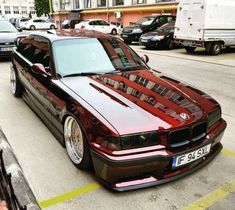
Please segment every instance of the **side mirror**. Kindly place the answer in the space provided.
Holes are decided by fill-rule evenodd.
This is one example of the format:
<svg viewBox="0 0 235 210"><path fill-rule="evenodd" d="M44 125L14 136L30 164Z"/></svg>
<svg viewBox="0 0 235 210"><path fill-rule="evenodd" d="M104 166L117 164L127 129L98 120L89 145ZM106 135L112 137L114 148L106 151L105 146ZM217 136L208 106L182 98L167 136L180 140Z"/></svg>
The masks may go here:
<svg viewBox="0 0 235 210"><path fill-rule="evenodd" d="M45 77L50 76L50 74L48 73L43 65L39 63L35 63L37 64L33 64L32 68L31 66L33 72L37 74L41 75Z"/></svg>
<svg viewBox="0 0 235 210"><path fill-rule="evenodd" d="M149 57L146 55L144 55L140 58L147 64L149 61Z"/></svg>
<svg viewBox="0 0 235 210"><path fill-rule="evenodd" d="M16 47L18 47L20 43L21 40L27 36L25 35L21 36L23 35L19 36L16 38L15 37L14 43Z"/></svg>

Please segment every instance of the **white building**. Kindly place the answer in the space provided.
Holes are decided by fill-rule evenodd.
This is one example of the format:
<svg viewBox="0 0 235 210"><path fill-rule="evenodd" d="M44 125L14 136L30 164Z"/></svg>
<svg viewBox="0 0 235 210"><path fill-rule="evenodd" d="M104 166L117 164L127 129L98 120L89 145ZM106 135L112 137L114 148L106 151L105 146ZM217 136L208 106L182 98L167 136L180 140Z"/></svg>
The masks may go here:
<svg viewBox="0 0 235 210"><path fill-rule="evenodd" d="M33 17L37 15L36 14L34 7L34 0L0 0L0 16L4 17L8 19L10 17L28 17L30 13L31 13Z"/></svg>

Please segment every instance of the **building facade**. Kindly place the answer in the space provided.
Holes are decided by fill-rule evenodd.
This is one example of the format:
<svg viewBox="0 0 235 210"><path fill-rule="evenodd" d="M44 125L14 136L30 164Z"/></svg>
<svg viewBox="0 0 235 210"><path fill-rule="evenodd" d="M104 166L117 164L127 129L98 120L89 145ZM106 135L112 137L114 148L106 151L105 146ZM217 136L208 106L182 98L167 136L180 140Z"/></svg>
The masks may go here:
<svg viewBox="0 0 235 210"><path fill-rule="evenodd" d="M59 26L64 19L80 19L84 20L97 18L98 19L103 19L109 22L117 25L121 27L124 27L136 21L144 16L156 14L176 14L177 6L179 0L52 0L53 16Z"/></svg>
<svg viewBox="0 0 235 210"><path fill-rule="evenodd" d="M0 16L7 18L10 17L28 17L30 13L32 16L36 16L36 13L34 7L34 0L0 0Z"/></svg>

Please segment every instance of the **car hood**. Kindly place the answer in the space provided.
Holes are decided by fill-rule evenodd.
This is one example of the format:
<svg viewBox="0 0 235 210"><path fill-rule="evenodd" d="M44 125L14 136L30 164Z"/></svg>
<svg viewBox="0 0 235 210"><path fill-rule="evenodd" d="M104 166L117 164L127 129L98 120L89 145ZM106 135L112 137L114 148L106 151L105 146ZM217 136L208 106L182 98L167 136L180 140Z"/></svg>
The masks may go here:
<svg viewBox="0 0 235 210"><path fill-rule="evenodd" d="M214 109L218 105L217 102L210 98L205 94L197 90L169 78L148 70L143 70L139 71L134 71L112 75L111 74L86 77L78 77L62 78L61 82L82 98L98 112L118 131L120 135L166 129L175 128L191 124L198 121L206 120L208 112Z"/></svg>
<svg viewBox="0 0 235 210"><path fill-rule="evenodd" d="M14 42L14 39L19 35L21 34L17 32L15 33L0 33L0 43L10 42L10 43Z"/></svg>
<svg viewBox="0 0 235 210"><path fill-rule="evenodd" d="M156 31L152 32L148 32L142 35L142 37L148 37L159 36L163 36L167 35L165 32L161 31Z"/></svg>

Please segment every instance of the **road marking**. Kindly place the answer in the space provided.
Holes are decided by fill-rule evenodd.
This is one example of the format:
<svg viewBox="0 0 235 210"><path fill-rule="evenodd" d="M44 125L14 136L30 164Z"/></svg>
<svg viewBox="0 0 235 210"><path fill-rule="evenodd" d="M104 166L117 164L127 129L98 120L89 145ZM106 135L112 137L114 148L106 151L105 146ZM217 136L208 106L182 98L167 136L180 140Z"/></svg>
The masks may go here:
<svg viewBox="0 0 235 210"><path fill-rule="evenodd" d="M235 152L233 152L224 148L223 147L222 153L226 155L231 157L235 157Z"/></svg>
<svg viewBox="0 0 235 210"><path fill-rule="evenodd" d="M217 202L221 200L230 194L234 192L235 192L235 180L234 180L229 183L228 183L220 188L217 189L205 196L195 202L192 203L188 206L182 209L185 210L204 210L208 208Z"/></svg>
<svg viewBox="0 0 235 210"><path fill-rule="evenodd" d="M95 190L99 188L101 186L96 182L93 183L88 185L87 185L69 192L56 196L47 200L46 200L39 202L39 206L42 208L46 208L50 206L57 205L55 204L61 203L65 201L69 200L73 198L78 197L82 195Z"/></svg>

